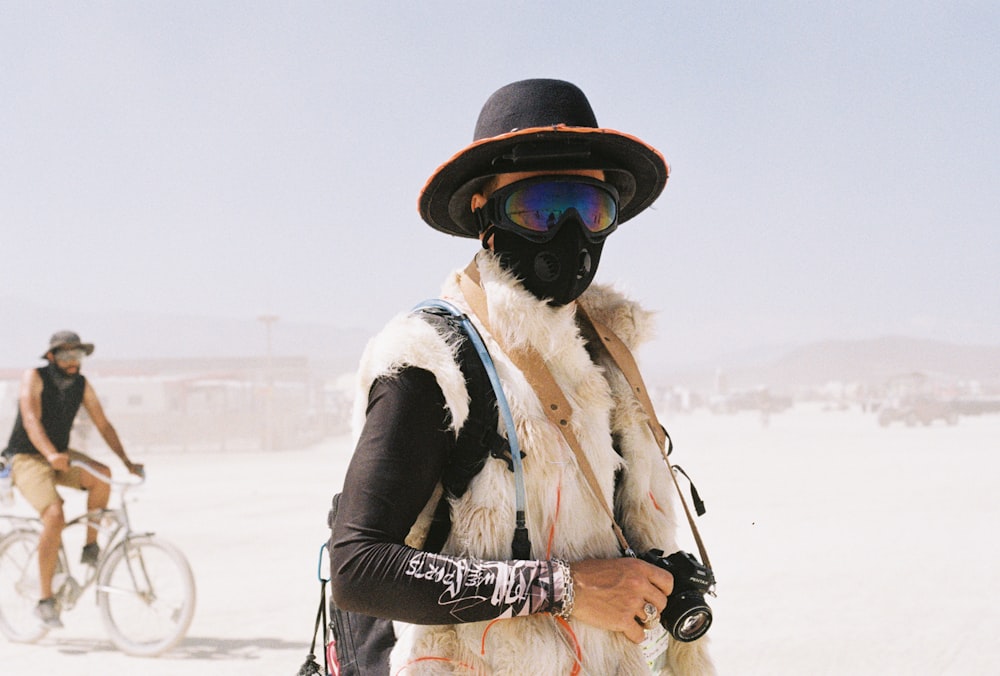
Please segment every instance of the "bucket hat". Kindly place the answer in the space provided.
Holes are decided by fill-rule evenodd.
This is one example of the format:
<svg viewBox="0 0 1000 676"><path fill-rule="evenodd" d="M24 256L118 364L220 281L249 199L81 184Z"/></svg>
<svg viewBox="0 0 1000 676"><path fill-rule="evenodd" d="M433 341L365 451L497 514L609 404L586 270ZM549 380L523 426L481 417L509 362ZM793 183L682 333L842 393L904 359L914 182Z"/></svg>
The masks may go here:
<svg viewBox="0 0 1000 676"><path fill-rule="evenodd" d="M461 237L478 238L478 228L470 207L471 199L492 176L511 172L580 169L599 169L605 172L606 180L617 188L620 196L619 223L627 221L651 205L663 190L669 174L669 167L661 154L653 147L633 136L599 126L589 101L578 87L566 81L551 79L529 79L508 84L492 94L482 108L474 132L473 142L440 166L428 180L419 197L418 210L423 220L437 230Z"/></svg>
<svg viewBox="0 0 1000 676"><path fill-rule="evenodd" d="M63 348L67 348L72 349L79 348L83 349L88 356L94 352L94 343L83 343L77 333L68 330L56 332L52 335L49 342L49 347L46 353L41 356L45 359L48 353Z"/></svg>

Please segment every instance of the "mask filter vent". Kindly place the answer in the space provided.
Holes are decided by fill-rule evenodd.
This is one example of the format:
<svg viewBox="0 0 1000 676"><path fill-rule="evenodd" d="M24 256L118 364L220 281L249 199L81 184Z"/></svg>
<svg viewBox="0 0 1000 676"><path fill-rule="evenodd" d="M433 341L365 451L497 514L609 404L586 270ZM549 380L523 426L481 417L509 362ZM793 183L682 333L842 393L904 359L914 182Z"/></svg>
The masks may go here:
<svg viewBox="0 0 1000 676"><path fill-rule="evenodd" d="M515 274L529 291L540 299L545 298L554 306L564 305L578 298L592 281L596 272L604 242L590 242L583 232L583 226L574 219L569 219L561 224L556 235L549 242L533 242L507 230L492 229L493 250L499 256L500 264Z"/></svg>
<svg viewBox="0 0 1000 676"><path fill-rule="evenodd" d="M558 279L561 268L559 258L551 252L543 251L535 256L534 261L534 271L537 278L544 282L552 282Z"/></svg>

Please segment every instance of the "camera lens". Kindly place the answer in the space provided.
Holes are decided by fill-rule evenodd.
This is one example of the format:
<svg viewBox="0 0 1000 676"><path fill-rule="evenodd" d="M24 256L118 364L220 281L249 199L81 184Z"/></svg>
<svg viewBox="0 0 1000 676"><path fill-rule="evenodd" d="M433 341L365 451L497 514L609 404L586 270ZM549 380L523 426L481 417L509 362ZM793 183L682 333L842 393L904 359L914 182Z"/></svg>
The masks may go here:
<svg viewBox="0 0 1000 676"><path fill-rule="evenodd" d="M704 634L710 626L712 619L711 614L703 609L697 609L682 619L679 624L675 627L675 631L680 641L691 641L695 640Z"/></svg>
<svg viewBox="0 0 1000 676"><path fill-rule="evenodd" d="M664 627L668 630L672 637L681 642L690 642L698 639L707 632L712 622L712 613L701 595L689 594L677 599L671 598L668 604L663 620Z"/></svg>

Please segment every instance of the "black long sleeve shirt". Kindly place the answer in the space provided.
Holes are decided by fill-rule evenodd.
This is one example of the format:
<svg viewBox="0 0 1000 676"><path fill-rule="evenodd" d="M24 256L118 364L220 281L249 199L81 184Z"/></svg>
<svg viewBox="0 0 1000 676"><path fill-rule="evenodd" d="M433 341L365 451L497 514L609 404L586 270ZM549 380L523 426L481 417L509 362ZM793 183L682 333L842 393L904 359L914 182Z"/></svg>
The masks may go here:
<svg viewBox="0 0 1000 676"><path fill-rule="evenodd" d="M333 531L331 553L332 574L331 585L336 603L344 609L370 615L421 624L444 624L487 620L547 611L560 601L564 584L556 565L548 561L487 561L422 552L403 544L415 520L430 499L456 446L443 393L430 371L408 367L392 377L378 379L370 389L366 421L345 478Z"/></svg>

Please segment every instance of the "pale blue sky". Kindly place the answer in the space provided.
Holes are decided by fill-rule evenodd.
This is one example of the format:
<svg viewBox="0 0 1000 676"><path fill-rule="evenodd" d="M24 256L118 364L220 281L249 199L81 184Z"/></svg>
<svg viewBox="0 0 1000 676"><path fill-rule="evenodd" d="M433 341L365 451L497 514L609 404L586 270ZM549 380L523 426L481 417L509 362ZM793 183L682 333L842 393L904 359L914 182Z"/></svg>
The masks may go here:
<svg viewBox="0 0 1000 676"><path fill-rule="evenodd" d="M659 351L698 358L765 345L892 334L1000 345L1000 8L994 2L507 2L0 2L0 308L40 304L51 313L105 310L251 318L268 311L289 321L372 327L437 291L446 271L465 264L478 244L431 231L416 215L416 195L431 172L468 142L482 102L499 86L527 76L573 80L587 92L600 123L641 137L663 151L674 172L656 207L616 232L606 247L597 280L616 283L661 313ZM19 321L9 308L0 323Z"/></svg>

